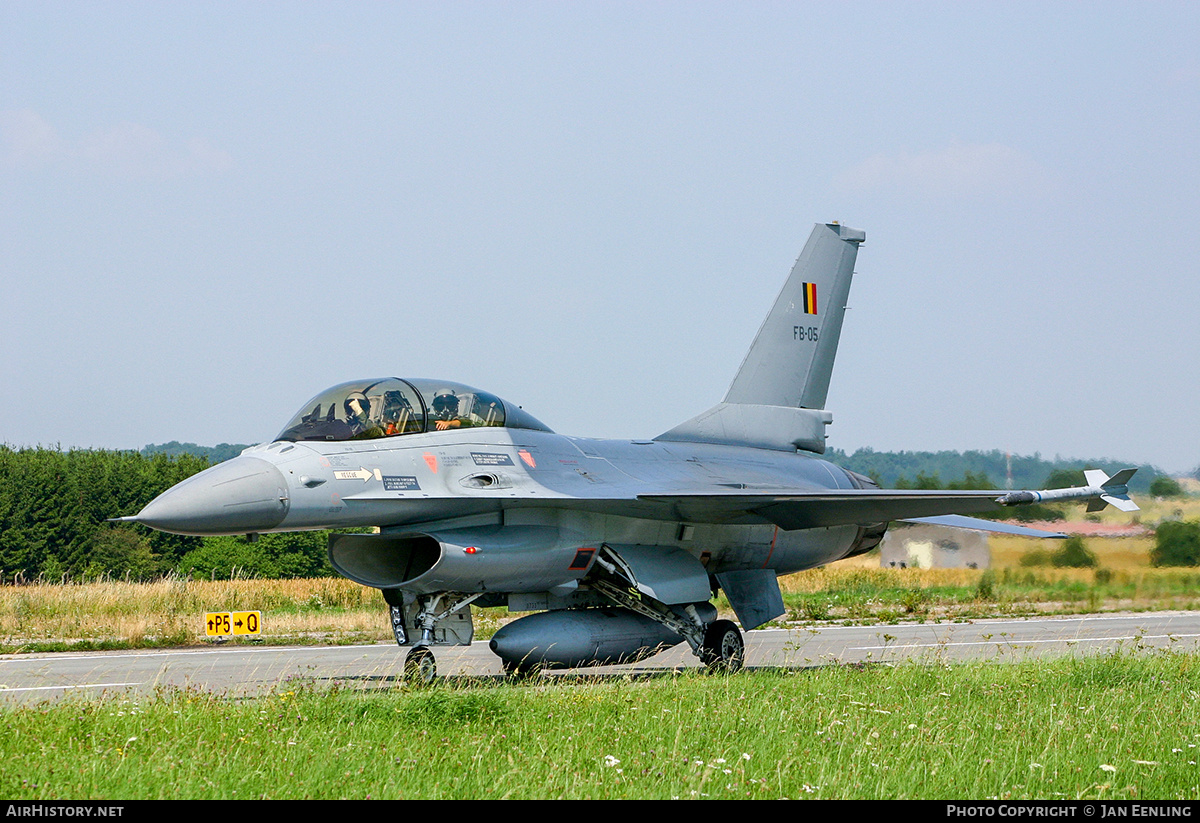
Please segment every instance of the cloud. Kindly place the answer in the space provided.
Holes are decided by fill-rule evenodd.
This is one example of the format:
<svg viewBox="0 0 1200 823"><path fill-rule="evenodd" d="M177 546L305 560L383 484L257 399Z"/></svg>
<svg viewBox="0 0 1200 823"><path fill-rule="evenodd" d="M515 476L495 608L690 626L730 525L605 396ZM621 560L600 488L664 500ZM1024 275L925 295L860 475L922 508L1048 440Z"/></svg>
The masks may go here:
<svg viewBox="0 0 1200 823"><path fill-rule="evenodd" d="M79 154L93 167L126 176L163 180L229 169L232 164L230 157L202 139L191 139L181 144L169 141L156 131L138 123L120 123L84 137L79 143Z"/></svg>
<svg viewBox="0 0 1200 823"><path fill-rule="evenodd" d="M0 169L35 168L45 165L69 153L69 148L51 125L34 111L26 109L15 111L0 111Z"/></svg>
<svg viewBox="0 0 1200 823"><path fill-rule="evenodd" d="M0 171L36 169L48 166L82 168L92 172L134 179L162 181L224 171L233 166L230 155L202 139L172 140L143 124L124 122L98 129L75 140L64 139L51 124L33 110L0 111Z"/></svg>
<svg viewBox="0 0 1200 823"><path fill-rule="evenodd" d="M914 154L904 153L890 156L879 154L865 160L837 177L834 183L840 188L856 191L894 191L916 195L953 196L961 195L1006 196L1021 192L1044 191L1052 187L1053 173L1024 153L999 143L970 144L955 140L943 149Z"/></svg>

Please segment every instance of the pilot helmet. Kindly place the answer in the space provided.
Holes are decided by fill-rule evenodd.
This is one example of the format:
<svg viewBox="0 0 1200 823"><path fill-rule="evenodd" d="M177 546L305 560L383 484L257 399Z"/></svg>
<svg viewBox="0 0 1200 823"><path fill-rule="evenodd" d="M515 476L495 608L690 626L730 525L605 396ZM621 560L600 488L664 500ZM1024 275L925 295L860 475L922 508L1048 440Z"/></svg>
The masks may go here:
<svg viewBox="0 0 1200 823"><path fill-rule="evenodd" d="M346 412L348 418L363 418L367 417L370 409L370 403L364 392L356 391L350 394L345 400L344 405Z"/></svg>
<svg viewBox="0 0 1200 823"><path fill-rule="evenodd" d="M455 415L458 413L458 408L459 400L452 389L447 388L439 390L436 394L432 403L432 408L435 414L440 415L450 414Z"/></svg>

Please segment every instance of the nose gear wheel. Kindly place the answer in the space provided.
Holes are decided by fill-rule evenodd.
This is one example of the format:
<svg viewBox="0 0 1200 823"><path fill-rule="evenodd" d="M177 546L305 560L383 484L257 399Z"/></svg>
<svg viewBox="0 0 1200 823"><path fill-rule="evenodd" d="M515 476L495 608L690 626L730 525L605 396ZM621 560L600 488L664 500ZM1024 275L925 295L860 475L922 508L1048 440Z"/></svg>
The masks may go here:
<svg viewBox="0 0 1200 823"><path fill-rule="evenodd" d="M428 647L418 646L410 650L406 657L404 667L404 678L407 683L417 686L423 686L431 684L436 677L436 661L433 653Z"/></svg>

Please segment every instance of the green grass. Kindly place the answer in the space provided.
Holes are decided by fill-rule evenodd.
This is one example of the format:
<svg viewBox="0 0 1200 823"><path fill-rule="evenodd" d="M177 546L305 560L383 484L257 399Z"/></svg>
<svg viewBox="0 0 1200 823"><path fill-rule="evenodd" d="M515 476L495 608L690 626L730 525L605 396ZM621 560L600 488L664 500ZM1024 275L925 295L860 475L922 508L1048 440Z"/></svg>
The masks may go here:
<svg viewBox="0 0 1200 823"><path fill-rule="evenodd" d="M1200 608L1200 571L1193 569L1106 569L1006 568L986 570L954 569L885 569L825 567L780 579L787 613L781 621L800 622L866 622L937 619L967 619L1044 614L1081 614L1103 612Z"/></svg>
<svg viewBox="0 0 1200 823"><path fill-rule="evenodd" d="M519 686L492 680L457 680L425 690L321 691L284 687L267 697L240 701L193 691L169 691L138 699L79 700L0 709L0 795L9 799L276 798L1017 798L1176 799L1200 796L1200 725L1194 707L1200 692L1200 656L1142 651L1024 664L829 666L799 671L755 671L722 678L695 673L647 678L550 678Z"/></svg>

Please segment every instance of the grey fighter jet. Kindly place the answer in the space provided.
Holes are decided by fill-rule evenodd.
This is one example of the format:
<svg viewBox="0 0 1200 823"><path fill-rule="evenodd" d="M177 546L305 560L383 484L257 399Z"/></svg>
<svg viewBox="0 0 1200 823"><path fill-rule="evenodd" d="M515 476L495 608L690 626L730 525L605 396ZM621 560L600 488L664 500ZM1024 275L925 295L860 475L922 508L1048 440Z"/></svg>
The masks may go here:
<svg viewBox="0 0 1200 823"><path fill-rule="evenodd" d="M375 526L379 532L330 536L329 558L336 572L383 593L398 644L410 647L405 672L425 681L435 676L434 647L472 642L471 604L531 613L504 626L489 643L509 673L633 661L684 641L707 666L732 671L743 663L743 638L735 622L719 618L710 598L723 590L743 629L753 629L785 613L777 577L865 552L878 545L891 521L911 520L1046 536L1040 532L962 516L1046 499L1089 499L1093 508L1136 509L1125 488L1133 470L1088 473L1086 487L1040 492L882 490L868 478L821 459L832 416L824 407L862 231L835 224L817 224L722 402L653 439L620 442L558 435L521 408L479 389L443 380L387 378L356 380L332 387L308 401L272 442L256 446L169 489L128 520L178 534L211 535Z"/></svg>

